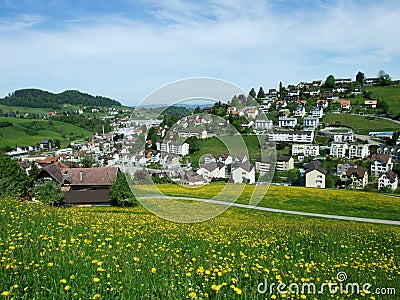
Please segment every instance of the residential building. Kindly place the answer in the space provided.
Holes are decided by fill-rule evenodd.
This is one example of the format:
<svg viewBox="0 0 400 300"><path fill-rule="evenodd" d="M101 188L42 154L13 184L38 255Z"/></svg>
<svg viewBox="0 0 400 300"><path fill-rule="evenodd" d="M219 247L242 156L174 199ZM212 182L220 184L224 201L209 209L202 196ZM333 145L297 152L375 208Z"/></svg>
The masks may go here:
<svg viewBox="0 0 400 300"><path fill-rule="evenodd" d="M255 129L258 130L263 130L272 129L273 125L273 121L271 120L256 120L255 123Z"/></svg>
<svg viewBox="0 0 400 300"><path fill-rule="evenodd" d="M294 161L293 157L289 156L277 156L276 163L276 170L279 171L288 171L293 169L294 167Z"/></svg>
<svg viewBox="0 0 400 300"><path fill-rule="evenodd" d="M278 112L278 117L288 117L290 114L290 110L288 109L280 109Z"/></svg>
<svg viewBox="0 0 400 300"><path fill-rule="evenodd" d="M323 168L322 164L318 161L313 161L305 166L305 175L304 173L305 179L305 187L316 188L325 188L325 183L327 171Z"/></svg>
<svg viewBox="0 0 400 300"><path fill-rule="evenodd" d="M316 118L322 118L324 112L323 107L316 105L318 106L313 107L313 108L310 112L310 116Z"/></svg>
<svg viewBox="0 0 400 300"><path fill-rule="evenodd" d="M247 159L245 162L241 163L234 163L232 166L231 176L231 180L230 181L234 183L246 183L253 184L255 181L255 169Z"/></svg>
<svg viewBox="0 0 400 300"><path fill-rule="evenodd" d="M257 117L258 113L258 110L256 109L251 109L247 110L247 115L249 118L253 118L253 119Z"/></svg>
<svg viewBox="0 0 400 300"><path fill-rule="evenodd" d="M351 104L350 100L339 100L341 107L342 110L350 110L351 108Z"/></svg>
<svg viewBox="0 0 400 300"><path fill-rule="evenodd" d="M181 185L185 185L194 186L203 185L207 183L206 179L202 178L204 177L192 171L185 173L184 174L181 178Z"/></svg>
<svg viewBox="0 0 400 300"><path fill-rule="evenodd" d="M346 186L347 188L356 189L364 189L364 188L368 183L368 173L366 169L357 167L350 167L346 172L345 180L346 182Z"/></svg>
<svg viewBox="0 0 400 300"><path fill-rule="evenodd" d="M297 130L290 131L276 130L278 131L270 132L268 134L268 141L281 142L303 143L307 143L309 144L313 142L314 138L314 131L295 131Z"/></svg>
<svg viewBox="0 0 400 300"><path fill-rule="evenodd" d="M363 85L366 86L372 86L377 85L378 81L378 78L365 78L363 81Z"/></svg>
<svg viewBox="0 0 400 300"><path fill-rule="evenodd" d="M392 170L393 164L391 156L387 154L374 154L371 159L371 173L375 174L375 176L379 176L378 175L389 171Z"/></svg>
<svg viewBox="0 0 400 300"><path fill-rule="evenodd" d="M279 117L279 127L292 127L292 128L296 126L297 124L297 118L291 118L283 117Z"/></svg>
<svg viewBox="0 0 400 300"><path fill-rule="evenodd" d="M225 164L218 162L208 162L210 163L203 164L197 171L197 173L207 180L210 180L214 178L226 178L226 168Z"/></svg>
<svg viewBox="0 0 400 300"><path fill-rule="evenodd" d="M218 162L221 162L225 164L225 165L229 165L232 164L233 160L232 156L228 153L224 154L220 154L218 157Z"/></svg>
<svg viewBox="0 0 400 300"><path fill-rule="evenodd" d="M188 129L180 131L178 131L179 137L184 139L192 137L196 137L200 139L206 139L208 136L208 134L206 130L194 128L192 129Z"/></svg>
<svg viewBox="0 0 400 300"><path fill-rule="evenodd" d="M260 175L264 175L265 173L269 173L271 169L272 165L271 159L268 157L262 157L264 158L260 158L256 159L255 165L256 171L260 173Z"/></svg>
<svg viewBox="0 0 400 300"><path fill-rule="evenodd" d="M353 81L352 80L348 78L342 79L344 78L336 78L335 80L335 84L349 84Z"/></svg>
<svg viewBox="0 0 400 300"><path fill-rule="evenodd" d="M373 109L377 108L378 101L376 100L365 100L364 102L364 106L367 108Z"/></svg>
<svg viewBox="0 0 400 300"><path fill-rule="evenodd" d="M52 140L50 139L43 139L40 143L40 148L44 150L51 150L52 148Z"/></svg>
<svg viewBox="0 0 400 300"><path fill-rule="evenodd" d="M400 146L390 146L384 145L386 146L380 146L377 151L377 154L387 154L391 156L393 162L400 162Z"/></svg>
<svg viewBox="0 0 400 300"><path fill-rule="evenodd" d="M319 119L318 117L308 116L303 119L303 125L305 128L313 130L319 126Z"/></svg>
<svg viewBox="0 0 400 300"><path fill-rule="evenodd" d="M313 156L314 157L319 155L319 145L305 144L293 144L292 147L292 155L296 156L301 155L307 157Z"/></svg>
<svg viewBox="0 0 400 300"><path fill-rule="evenodd" d="M299 95L297 95L297 93L294 95L289 95L283 96L283 98L282 99L287 102L291 103L292 102L297 102L299 99Z"/></svg>
<svg viewBox="0 0 400 300"><path fill-rule="evenodd" d="M169 141L164 140L163 141L159 141L156 143L157 151L165 152L182 156L189 154L189 144L182 142L173 141L167 140Z"/></svg>
<svg viewBox="0 0 400 300"><path fill-rule="evenodd" d="M317 99L317 104L319 107L326 108L328 107L329 103L327 99L319 99L318 101Z"/></svg>
<svg viewBox="0 0 400 300"><path fill-rule="evenodd" d="M306 113L305 108L303 105L297 105L297 106L293 113L294 117L304 118L302 117L304 117Z"/></svg>
<svg viewBox="0 0 400 300"><path fill-rule="evenodd" d="M44 180L52 180L62 185L62 189L65 193L64 200L65 204L102 204L109 203L109 191L112 184L116 178L119 171L117 167L80 168L61 168L53 164L41 170L36 178L36 182Z"/></svg>
<svg viewBox="0 0 400 300"><path fill-rule="evenodd" d="M347 152L348 148L349 148L347 143L332 143L330 147L330 156L335 157L343 158L347 156Z"/></svg>
<svg viewBox="0 0 400 300"><path fill-rule="evenodd" d="M346 162L344 163L340 163L337 165L337 169L336 176L343 178L345 177L348 169L351 168L357 168L357 165L355 163L351 162Z"/></svg>
<svg viewBox="0 0 400 300"><path fill-rule="evenodd" d="M346 133L335 133L333 136L333 138L334 142L338 143L349 142L354 142L355 140L354 133L352 132L348 132Z"/></svg>
<svg viewBox="0 0 400 300"><path fill-rule="evenodd" d="M380 190L385 187L391 189L389 190L395 191L398 187L398 176L391 170L390 170L386 172L381 174L381 175L378 179L378 190Z"/></svg>
<svg viewBox="0 0 400 300"><path fill-rule="evenodd" d="M349 145L349 158L352 159L363 159L369 156L370 152L369 151L369 146L366 144L353 144Z"/></svg>

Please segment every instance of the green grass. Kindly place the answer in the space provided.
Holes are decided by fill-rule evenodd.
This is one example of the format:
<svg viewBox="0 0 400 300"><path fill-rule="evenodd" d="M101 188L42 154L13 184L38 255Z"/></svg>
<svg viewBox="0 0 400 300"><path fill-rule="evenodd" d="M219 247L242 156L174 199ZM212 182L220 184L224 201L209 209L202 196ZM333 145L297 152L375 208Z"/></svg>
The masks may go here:
<svg viewBox="0 0 400 300"><path fill-rule="evenodd" d="M269 299L280 298L276 286L279 282L290 284L315 283L319 291L322 283L339 283L335 276L340 272L346 272L349 283L371 283L373 292L377 288L400 288L399 271L400 227L367 224L257 212L244 209L232 208L217 217L202 223L184 224L169 222L151 214L141 207L124 209L112 208L53 208L31 203L21 203L14 200L0 199L0 294L2 299L198 299ZM256 287L265 280L276 285L273 294L259 294ZM333 299L327 289L317 295L302 295L309 299ZM334 299L375 299L358 295L346 296L336 293ZM291 299L303 299L300 294L284 297ZM384 299L396 299L390 295Z"/></svg>
<svg viewBox="0 0 400 300"><path fill-rule="evenodd" d="M270 186L268 190L264 187L256 187L256 195L265 195L258 205L264 207L305 212L370 218L394 220L400 220L400 198L390 196L384 194L347 190L317 189L298 187ZM237 203L250 204L249 201L253 194L255 187L251 185L230 184L233 187L220 194L225 185L221 183L212 183L212 184L197 188L189 188L184 186L167 184L155 185L162 193L172 196L193 197L208 199L213 198L226 201L232 201L240 194ZM135 190L135 194L144 195L153 193L151 187L147 186L134 186Z"/></svg>
<svg viewBox="0 0 400 300"><path fill-rule="evenodd" d="M367 134L372 131L389 131L400 130L400 124L393 122L394 121L378 118L371 118L363 116L346 114L339 114L329 113L324 117L323 122L325 126L330 126L334 125L339 126L344 126L352 128L355 133L362 134Z"/></svg>
<svg viewBox="0 0 400 300"><path fill-rule="evenodd" d="M257 135L245 135L241 136L228 136L227 139L229 143L229 152L223 141L215 137L210 138L204 141L200 141L200 150L195 153L189 155L191 158L192 162L198 162L202 156L207 154L211 154L216 157L220 154L227 153L231 153L244 154L247 152L251 160L253 161L261 155L261 151L259 147L259 143ZM246 145L244 148L244 144Z"/></svg>
<svg viewBox="0 0 400 300"><path fill-rule="evenodd" d="M16 118L0 117L0 122L5 121L11 122L14 126L0 128L1 137L0 138L0 147L11 146L9 147L22 146L26 146L38 144L42 139L49 138L53 140L58 139L62 142L62 146L68 145L70 141L86 138L88 136L92 135L93 133L80 127L73 125L55 121L51 123L45 120L20 119ZM65 138L61 137L64 133Z"/></svg>
<svg viewBox="0 0 400 300"><path fill-rule="evenodd" d="M385 101L389 106L389 113L394 116L400 114L400 84L384 87L376 86L372 86L364 87L363 90L367 90L371 92L372 92L373 99L374 98Z"/></svg>

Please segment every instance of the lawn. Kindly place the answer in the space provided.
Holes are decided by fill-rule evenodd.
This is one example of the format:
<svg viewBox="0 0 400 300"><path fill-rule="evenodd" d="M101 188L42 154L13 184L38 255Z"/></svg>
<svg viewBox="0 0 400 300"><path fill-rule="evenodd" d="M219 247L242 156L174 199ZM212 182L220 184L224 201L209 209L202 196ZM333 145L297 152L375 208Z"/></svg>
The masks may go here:
<svg viewBox="0 0 400 300"><path fill-rule="evenodd" d="M207 154L211 154L216 157L220 154L227 153L231 153L244 154L247 152L251 160L253 161L261 155L261 151L259 145L258 137L255 135L244 135L240 136L231 136L225 137L228 142L228 146L230 151L227 150L227 147L222 140L216 137L209 138L206 140L200 142L200 150L195 153L190 154L191 160L196 164L202 156Z"/></svg>
<svg viewBox="0 0 400 300"><path fill-rule="evenodd" d="M329 113L324 117L323 122L325 126L344 126L352 128L355 133L360 134L367 134L372 131L389 131L400 130L400 124L393 122L394 121L378 118L371 118L364 116L355 115L347 114L341 114Z"/></svg>
<svg viewBox="0 0 400 300"><path fill-rule="evenodd" d="M0 204L0 271L0 297L4 299L273 299L332 299L331 293L326 285L330 282L338 285L342 282L345 291L347 283L355 283L362 287L366 282L372 286L367 290L373 292L378 288L389 288L400 289L399 271L400 227L357 223L257 212L244 209L232 208L217 217L206 222L191 224L184 224L169 222L152 215L141 207L122 209L108 207L90 208L52 208L32 203L21 203L14 200L1 199ZM336 291L333 299L377 299L361 291L348 289L350 296ZM284 292L291 283L293 293L279 295L277 288L278 283L285 283ZM315 284L317 292L313 295L306 294L310 283ZM395 299L393 295L381 299ZM297 285L300 291L295 294Z"/></svg>
<svg viewBox="0 0 400 300"><path fill-rule="evenodd" d="M9 146L13 148L17 146L26 146L38 144L43 139L48 138L61 140L62 146L67 146L72 141L85 138L93 134L92 132L77 126L55 121L51 122L44 120L21 119L17 118L0 117L0 122L11 122L14 126L0 128L0 147Z"/></svg>
<svg viewBox="0 0 400 300"><path fill-rule="evenodd" d="M160 192L166 195L173 196L192 197L208 199L215 197L215 199L229 202L234 201L237 197L237 203L248 204L254 204L254 199L262 198L258 205L264 207L315 213L329 214L381 219L400 220L400 198L395 197L383 194L349 190L317 189L300 187L270 186L268 190L264 187L257 187L250 185L230 184L230 188L221 193L226 184L212 183L212 184L194 188L189 188L184 186L167 184L159 185L155 185ZM143 196L154 194L151 186L134 186L135 194ZM255 198L249 202L253 194Z"/></svg>
<svg viewBox="0 0 400 300"><path fill-rule="evenodd" d="M367 90L371 92L372 93L372 97L376 99L385 101L389 106L389 113L394 116L399 115L400 113L400 84L384 87L376 86L372 86L364 87L363 90Z"/></svg>

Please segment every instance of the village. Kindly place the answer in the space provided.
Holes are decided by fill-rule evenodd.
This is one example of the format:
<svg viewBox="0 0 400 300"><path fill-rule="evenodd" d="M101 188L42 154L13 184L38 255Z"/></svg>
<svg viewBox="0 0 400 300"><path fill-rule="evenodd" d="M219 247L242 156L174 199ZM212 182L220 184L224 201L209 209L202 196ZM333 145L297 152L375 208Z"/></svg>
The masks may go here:
<svg viewBox="0 0 400 300"><path fill-rule="evenodd" d="M310 83L301 82L296 86L290 85L286 88L270 89L265 94L261 87L257 96L252 90L248 95L234 95L232 99L224 103L220 101L211 106L197 107L191 114L182 116L171 126L161 117L147 114L145 109L135 109L133 118L124 114L120 116L116 110L111 110L103 119L111 122L112 131L108 133L99 132L82 143L72 143L66 148L60 148L50 139L41 140L39 146L15 149L6 154L19 160L21 166L28 174L34 164L41 172L39 178L45 177L61 183L64 191L87 191L69 198L71 203L107 202L107 190L116 176L118 170L127 173L133 183L175 183L183 185L199 186L217 181L252 184L298 185L313 188L340 188L375 191L395 192L398 187L398 165L400 161L400 148L396 131L384 132L355 133L352 128L340 126L325 126L323 118L327 111L336 114L355 114L350 100L339 97L348 92L349 86L353 86L351 94L362 95L361 86L349 79L335 79L335 89L327 89L323 80L316 80ZM191 155L199 150L200 142L223 137L233 140L254 137L252 147L259 149L257 155L247 152L244 145L241 150L222 149L220 153L206 153L207 149L201 149L203 153L198 162L193 161ZM378 117L378 100L365 99L358 113ZM379 79L368 78L363 80L362 86L375 85Z"/></svg>

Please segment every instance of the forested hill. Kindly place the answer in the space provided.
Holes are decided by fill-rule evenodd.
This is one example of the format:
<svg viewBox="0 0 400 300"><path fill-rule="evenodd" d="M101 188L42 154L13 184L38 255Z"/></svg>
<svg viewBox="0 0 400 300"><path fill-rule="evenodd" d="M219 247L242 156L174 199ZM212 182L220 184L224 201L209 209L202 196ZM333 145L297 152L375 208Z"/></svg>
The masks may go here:
<svg viewBox="0 0 400 300"><path fill-rule="evenodd" d="M52 108L56 109L60 108L65 104L87 106L121 106L121 103L115 100L100 96L94 96L74 90L70 90L57 94L37 89L23 89L16 91L10 95L0 99L0 104L8 106L16 106L40 108Z"/></svg>

